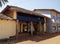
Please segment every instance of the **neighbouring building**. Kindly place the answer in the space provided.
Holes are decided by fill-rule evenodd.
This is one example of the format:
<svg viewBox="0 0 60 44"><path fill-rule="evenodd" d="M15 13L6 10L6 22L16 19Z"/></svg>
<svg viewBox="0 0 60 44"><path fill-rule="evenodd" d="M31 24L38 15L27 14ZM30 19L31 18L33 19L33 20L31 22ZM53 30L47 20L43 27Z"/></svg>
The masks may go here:
<svg viewBox="0 0 60 44"><path fill-rule="evenodd" d="M50 18L50 20L47 19L47 32L50 33L60 32L60 12L56 11L58 10L52 9L34 9L33 11L36 13L41 14Z"/></svg>

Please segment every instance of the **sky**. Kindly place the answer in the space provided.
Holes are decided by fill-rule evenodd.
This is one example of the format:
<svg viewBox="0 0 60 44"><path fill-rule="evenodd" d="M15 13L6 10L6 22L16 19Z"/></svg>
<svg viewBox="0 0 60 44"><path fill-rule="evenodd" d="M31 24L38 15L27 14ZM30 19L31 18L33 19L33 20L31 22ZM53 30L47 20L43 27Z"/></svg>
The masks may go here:
<svg viewBox="0 0 60 44"><path fill-rule="evenodd" d="M60 11L60 0L8 0L8 3L7 3L1 7L0 8L0 12L8 5L17 6L28 10L41 9L55 9L59 11Z"/></svg>

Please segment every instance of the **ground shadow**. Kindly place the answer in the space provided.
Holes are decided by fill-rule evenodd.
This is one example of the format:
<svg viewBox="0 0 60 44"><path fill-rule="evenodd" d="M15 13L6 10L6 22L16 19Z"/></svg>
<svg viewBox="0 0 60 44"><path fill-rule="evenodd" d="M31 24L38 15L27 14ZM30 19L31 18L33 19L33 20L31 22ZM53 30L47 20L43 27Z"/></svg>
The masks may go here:
<svg viewBox="0 0 60 44"><path fill-rule="evenodd" d="M44 34L31 36L32 35L27 34L23 35L25 34L21 35L18 35L17 40L16 38L16 42L20 42L27 41L28 40L37 42L48 39L55 37L59 35L60 35L60 33L54 33L52 34Z"/></svg>
<svg viewBox="0 0 60 44"><path fill-rule="evenodd" d="M48 39L53 38L59 35L60 35L60 33L47 34L36 35L32 36L27 33L23 33L25 34L19 34L16 38L7 40L3 40L2 43L0 39L0 44L14 44L25 41L29 41L28 40L37 42L42 41Z"/></svg>

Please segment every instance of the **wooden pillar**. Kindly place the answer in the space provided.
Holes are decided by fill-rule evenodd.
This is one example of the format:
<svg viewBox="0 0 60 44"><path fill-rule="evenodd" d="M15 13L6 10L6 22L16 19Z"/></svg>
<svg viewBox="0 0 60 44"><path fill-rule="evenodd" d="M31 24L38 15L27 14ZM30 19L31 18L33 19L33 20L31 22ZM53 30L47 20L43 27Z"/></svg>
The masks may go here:
<svg viewBox="0 0 60 44"><path fill-rule="evenodd" d="M38 28L39 33L40 31L40 23L39 21Z"/></svg>
<svg viewBox="0 0 60 44"><path fill-rule="evenodd" d="M39 28L40 34L42 31L42 26L40 22L39 23Z"/></svg>
<svg viewBox="0 0 60 44"><path fill-rule="evenodd" d="M31 34L33 37L33 30L32 21L31 23L31 28L30 26Z"/></svg>
<svg viewBox="0 0 60 44"><path fill-rule="evenodd" d="M16 40L18 37L18 24L19 20L16 20Z"/></svg>
<svg viewBox="0 0 60 44"><path fill-rule="evenodd" d="M30 23L28 23L28 33L30 30Z"/></svg>
<svg viewBox="0 0 60 44"><path fill-rule="evenodd" d="M46 32L46 18L44 18L44 32Z"/></svg>
<svg viewBox="0 0 60 44"><path fill-rule="evenodd" d="M18 22L18 33L20 33L20 22Z"/></svg>
<svg viewBox="0 0 60 44"><path fill-rule="evenodd" d="M13 18L16 19L17 19L17 13L15 9L13 12Z"/></svg>
<svg viewBox="0 0 60 44"><path fill-rule="evenodd" d="M23 23L21 23L21 32L23 32Z"/></svg>
<svg viewBox="0 0 60 44"><path fill-rule="evenodd" d="M44 32L46 32L46 23L44 23Z"/></svg>
<svg viewBox="0 0 60 44"><path fill-rule="evenodd" d="M17 20L16 27L16 34L18 34L18 24L19 20Z"/></svg>

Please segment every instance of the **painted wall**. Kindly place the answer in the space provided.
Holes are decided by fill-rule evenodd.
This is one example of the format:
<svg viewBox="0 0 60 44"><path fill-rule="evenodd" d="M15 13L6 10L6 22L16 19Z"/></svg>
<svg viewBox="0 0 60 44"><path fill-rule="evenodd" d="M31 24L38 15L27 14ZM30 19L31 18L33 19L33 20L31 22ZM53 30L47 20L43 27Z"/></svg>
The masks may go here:
<svg viewBox="0 0 60 44"><path fill-rule="evenodd" d="M13 18L16 19L17 19L17 11L15 10L13 10Z"/></svg>
<svg viewBox="0 0 60 44"><path fill-rule="evenodd" d="M15 36L16 34L16 21L12 20L1 20L0 18L0 39L9 38L11 36Z"/></svg>

